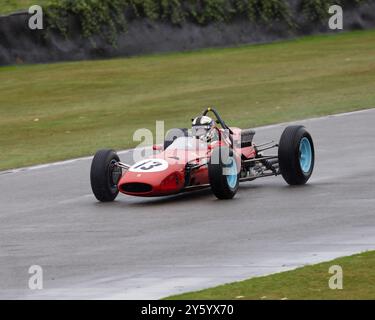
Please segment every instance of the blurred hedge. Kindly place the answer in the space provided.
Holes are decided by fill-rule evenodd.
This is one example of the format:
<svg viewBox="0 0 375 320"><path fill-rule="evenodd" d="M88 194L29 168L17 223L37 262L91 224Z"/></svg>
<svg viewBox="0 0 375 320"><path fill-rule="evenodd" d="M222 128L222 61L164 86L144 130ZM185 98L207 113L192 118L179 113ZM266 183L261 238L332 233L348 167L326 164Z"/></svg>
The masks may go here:
<svg viewBox="0 0 375 320"><path fill-rule="evenodd" d="M107 39L111 44L116 45L117 33L125 31L128 23L136 18L148 18L155 21L162 21L176 25L181 25L187 21L201 25L217 22L224 22L229 23L237 17L244 17L255 23L270 25L275 22L284 22L291 28L299 27L295 17L291 14L290 1L286 0L52 0L45 8L49 30L57 30L65 36L69 36L69 17L77 17L83 37L90 38L94 35L99 35ZM298 11L303 18L315 22L321 21L328 16L328 7L333 4L333 0L300 0ZM345 6L355 6L367 0L334 0L335 4L341 4Z"/></svg>

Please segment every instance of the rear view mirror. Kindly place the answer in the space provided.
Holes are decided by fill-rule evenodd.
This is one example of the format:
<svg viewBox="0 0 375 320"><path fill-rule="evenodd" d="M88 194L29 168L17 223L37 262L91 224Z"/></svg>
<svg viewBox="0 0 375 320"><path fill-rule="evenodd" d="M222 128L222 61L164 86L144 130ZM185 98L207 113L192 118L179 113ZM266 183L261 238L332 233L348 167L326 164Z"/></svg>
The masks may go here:
<svg viewBox="0 0 375 320"><path fill-rule="evenodd" d="M154 151L162 151L163 150L163 146L161 145L153 145L153 147L152 147Z"/></svg>

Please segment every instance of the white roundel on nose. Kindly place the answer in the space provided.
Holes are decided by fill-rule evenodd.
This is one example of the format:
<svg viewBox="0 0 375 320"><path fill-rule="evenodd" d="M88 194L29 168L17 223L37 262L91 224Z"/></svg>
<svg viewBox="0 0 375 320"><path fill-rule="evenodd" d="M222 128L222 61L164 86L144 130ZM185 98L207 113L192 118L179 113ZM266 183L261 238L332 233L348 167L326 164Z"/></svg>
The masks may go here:
<svg viewBox="0 0 375 320"><path fill-rule="evenodd" d="M165 171L168 167L169 166L168 162L163 159L149 159L147 160L143 160L138 162L132 166L129 170L131 172L140 172L144 173L151 172L158 172Z"/></svg>

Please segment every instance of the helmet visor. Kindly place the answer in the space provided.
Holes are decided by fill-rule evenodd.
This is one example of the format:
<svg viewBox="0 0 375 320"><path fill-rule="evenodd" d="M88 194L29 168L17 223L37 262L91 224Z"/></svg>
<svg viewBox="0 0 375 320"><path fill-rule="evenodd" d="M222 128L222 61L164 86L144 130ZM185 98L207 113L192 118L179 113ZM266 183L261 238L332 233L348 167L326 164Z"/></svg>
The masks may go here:
<svg viewBox="0 0 375 320"><path fill-rule="evenodd" d="M206 126L193 126L192 129L192 135L197 137L204 136L208 133L211 128L209 125L204 125Z"/></svg>

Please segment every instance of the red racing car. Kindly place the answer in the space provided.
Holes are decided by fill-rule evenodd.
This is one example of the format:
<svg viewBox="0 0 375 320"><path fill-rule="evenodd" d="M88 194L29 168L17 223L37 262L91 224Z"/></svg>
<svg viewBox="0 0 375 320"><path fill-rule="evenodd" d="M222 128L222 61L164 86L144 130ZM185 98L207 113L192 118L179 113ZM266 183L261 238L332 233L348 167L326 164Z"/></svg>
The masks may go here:
<svg viewBox="0 0 375 320"><path fill-rule="evenodd" d="M150 157L137 162L133 165L126 164L120 161L119 157L114 150L101 150L96 153L92 162L91 171L91 184L93 193L98 200L104 202L114 201L119 192L132 196L149 197L170 195L210 187L217 198L222 199L230 199L234 197L238 189L240 182L250 181L258 178L282 175L286 182L291 185L303 185L308 181L312 174L314 166L314 145L311 136L303 126L290 126L286 128L281 137L279 144L269 143L259 145L253 144L254 131L250 129L241 129L227 126L215 109L208 108L198 117L192 120L192 129L173 129L168 132L165 139L164 146L153 146L154 154ZM278 148L278 155L264 155L263 151ZM209 112L213 114L215 119L208 117Z"/></svg>

